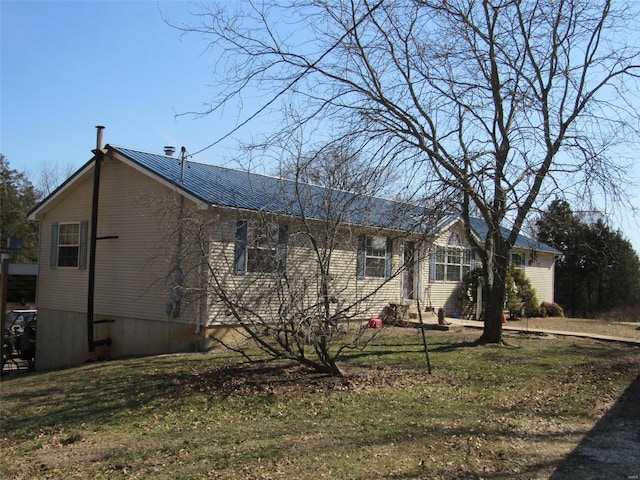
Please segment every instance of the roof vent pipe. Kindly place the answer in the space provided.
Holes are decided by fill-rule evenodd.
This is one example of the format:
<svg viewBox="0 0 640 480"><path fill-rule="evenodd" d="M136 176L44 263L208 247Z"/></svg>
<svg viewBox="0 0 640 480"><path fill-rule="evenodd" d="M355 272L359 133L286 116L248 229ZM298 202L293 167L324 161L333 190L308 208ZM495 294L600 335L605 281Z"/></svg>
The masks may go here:
<svg viewBox="0 0 640 480"><path fill-rule="evenodd" d="M96 147L97 151L102 149L103 137L103 131L105 127L103 126L97 126L95 127L97 130Z"/></svg>
<svg viewBox="0 0 640 480"><path fill-rule="evenodd" d="M165 146L164 149L165 155L169 156L173 156L176 150L177 149L173 146Z"/></svg>

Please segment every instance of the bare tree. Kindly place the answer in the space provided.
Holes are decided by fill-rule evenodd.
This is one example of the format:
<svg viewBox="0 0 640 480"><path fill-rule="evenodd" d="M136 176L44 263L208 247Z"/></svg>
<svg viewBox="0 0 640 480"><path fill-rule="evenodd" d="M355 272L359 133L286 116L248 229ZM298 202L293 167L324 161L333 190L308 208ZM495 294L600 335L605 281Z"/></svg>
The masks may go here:
<svg viewBox="0 0 640 480"><path fill-rule="evenodd" d="M390 299L397 297L397 279L405 268L404 262L397 259L402 240L411 240L415 252L414 263L419 262L424 242L436 221L428 210L406 203L381 199L371 194L384 177L376 170L358 169L353 155L332 150L310 155L299 153L281 168L289 174L289 180L246 173L246 188L261 208L237 207L203 211L181 198L157 199L156 207L163 215L166 234L161 251L169 252L166 283L169 289L170 313L178 317L187 309L199 306L218 322L239 328L242 342L221 340L226 346L247 355L253 345L274 357L291 359L321 372L342 376L338 361L346 350L364 349L379 331L368 327L365 319L380 312ZM383 252L377 258L365 259L364 250ZM317 176L324 186L301 180ZM367 279L364 274L366 261Z"/></svg>
<svg viewBox="0 0 640 480"><path fill-rule="evenodd" d="M50 195L55 189L61 185L63 181L72 176L76 169L70 161L64 164L51 164L45 160L41 165L38 174L37 186L44 196Z"/></svg>
<svg viewBox="0 0 640 480"><path fill-rule="evenodd" d="M360 153L378 167L402 169L405 188L445 186L456 193L469 238L483 261L487 304L483 342L500 342L508 257L528 214L555 191L574 192L584 198L593 195L616 201L624 197L624 164L611 150L638 134L637 82L640 69L638 47L631 44L637 29L635 5L605 0L484 0L322 1L308 0L280 5L276 2L225 4L201 11L202 24L183 28L188 32L202 33L211 43L211 51L222 52L218 67L223 87L200 114L213 113L261 90L266 100L237 125L236 130L283 105L296 106L298 122L282 124L266 142L293 135L299 127L324 132L320 125L329 126L337 138L359 138L367 148ZM485 239L477 243L470 234L469 211L479 212L489 228Z"/></svg>

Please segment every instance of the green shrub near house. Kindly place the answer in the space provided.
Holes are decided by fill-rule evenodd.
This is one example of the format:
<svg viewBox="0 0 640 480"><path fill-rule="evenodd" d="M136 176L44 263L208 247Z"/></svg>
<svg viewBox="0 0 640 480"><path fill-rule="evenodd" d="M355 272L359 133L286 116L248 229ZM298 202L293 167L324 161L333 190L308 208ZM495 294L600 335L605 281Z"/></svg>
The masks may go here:
<svg viewBox="0 0 640 480"><path fill-rule="evenodd" d="M511 265L507 272L506 279L507 291L506 308L512 317L535 317L540 315L540 305L536 295L536 291L532 286L524 271Z"/></svg>

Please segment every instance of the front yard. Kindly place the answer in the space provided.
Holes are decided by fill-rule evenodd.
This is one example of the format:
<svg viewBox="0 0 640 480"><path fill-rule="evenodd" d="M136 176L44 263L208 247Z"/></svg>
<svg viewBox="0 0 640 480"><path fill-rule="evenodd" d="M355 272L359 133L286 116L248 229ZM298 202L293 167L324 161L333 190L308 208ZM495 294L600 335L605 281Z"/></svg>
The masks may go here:
<svg viewBox="0 0 640 480"><path fill-rule="evenodd" d="M626 458L607 454L606 444L590 456L588 433L623 421L638 431L637 400L640 347L581 339L508 334L506 346L472 347L464 345L478 337L478 331L428 332L433 375L427 375L419 330L385 327L375 346L363 352L355 351L343 362L348 378L340 379L317 375L287 362L244 363L237 355L222 351L205 354L166 356L89 364L66 370L27 374L4 380L1 385L2 405L0 469L3 478L21 478L276 479L333 479L570 478L631 478L640 472L632 449Z"/></svg>

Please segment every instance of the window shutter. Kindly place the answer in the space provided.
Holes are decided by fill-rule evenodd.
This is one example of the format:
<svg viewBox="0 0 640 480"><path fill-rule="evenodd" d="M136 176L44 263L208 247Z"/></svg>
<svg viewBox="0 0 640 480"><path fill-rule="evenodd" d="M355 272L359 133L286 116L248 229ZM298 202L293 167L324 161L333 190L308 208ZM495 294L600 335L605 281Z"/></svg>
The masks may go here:
<svg viewBox="0 0 640 480"><path fill-rule="evenodd" d="M286 270L287 249L288 239L288 225L279 225L278 236L278 243L280 256L280 260L278 269L283 274Z"/></svg>
<svg viewBox="0 0 640 480"><path fill-rule="evenodd" d="M88 227L88 222L83 220L80 224L79 245L78 269L86 269L87 263L87 249Z"/></svg>
<svg viewBox="0 0 640 480"><path fill-rule="evenodd" d="M430 259L429 276L429 280L430 284L435 282L436 268L436 246L432 244L430 251Z"/></svg>
<svg viewBox="0 0 640 480"><path fill-rule="evenodd" d="M57 268L58 254L58 240L59 224L57 223L52 224L51 239L50 262L50 268Z"/></svg>
<svg viewBox="0 0 640 480"><path fill-rule="evenodd" d="M357 278L361 279L365 277L365 263L366 243L366 239L365 235L359 235L358 238L357 264Z"/></svg>
<svg viewBox="0 0 640 480"><path fill-rule="evenodd" d="M246 273L247 259L246 260L247 242L247 233L248 225L246 220L238 220L236 226L236 240L235 245L234 268L235 273L240 275Z"/></svg>
<svg viewBox="0 0 640 480"><path fill-rule="evenodd" d="M470 256L471 261L470 262L470 269L473 270L476 268L476 251L473 249L471 249Z"/></svg>
<svg viewBox="0 0 640 480"><path fill-rule="evenodd" d="M391 278L393 271L392 272L393 266L393 238L387 237L386 251L385 272L385 278L387 279Z"/></svg>

